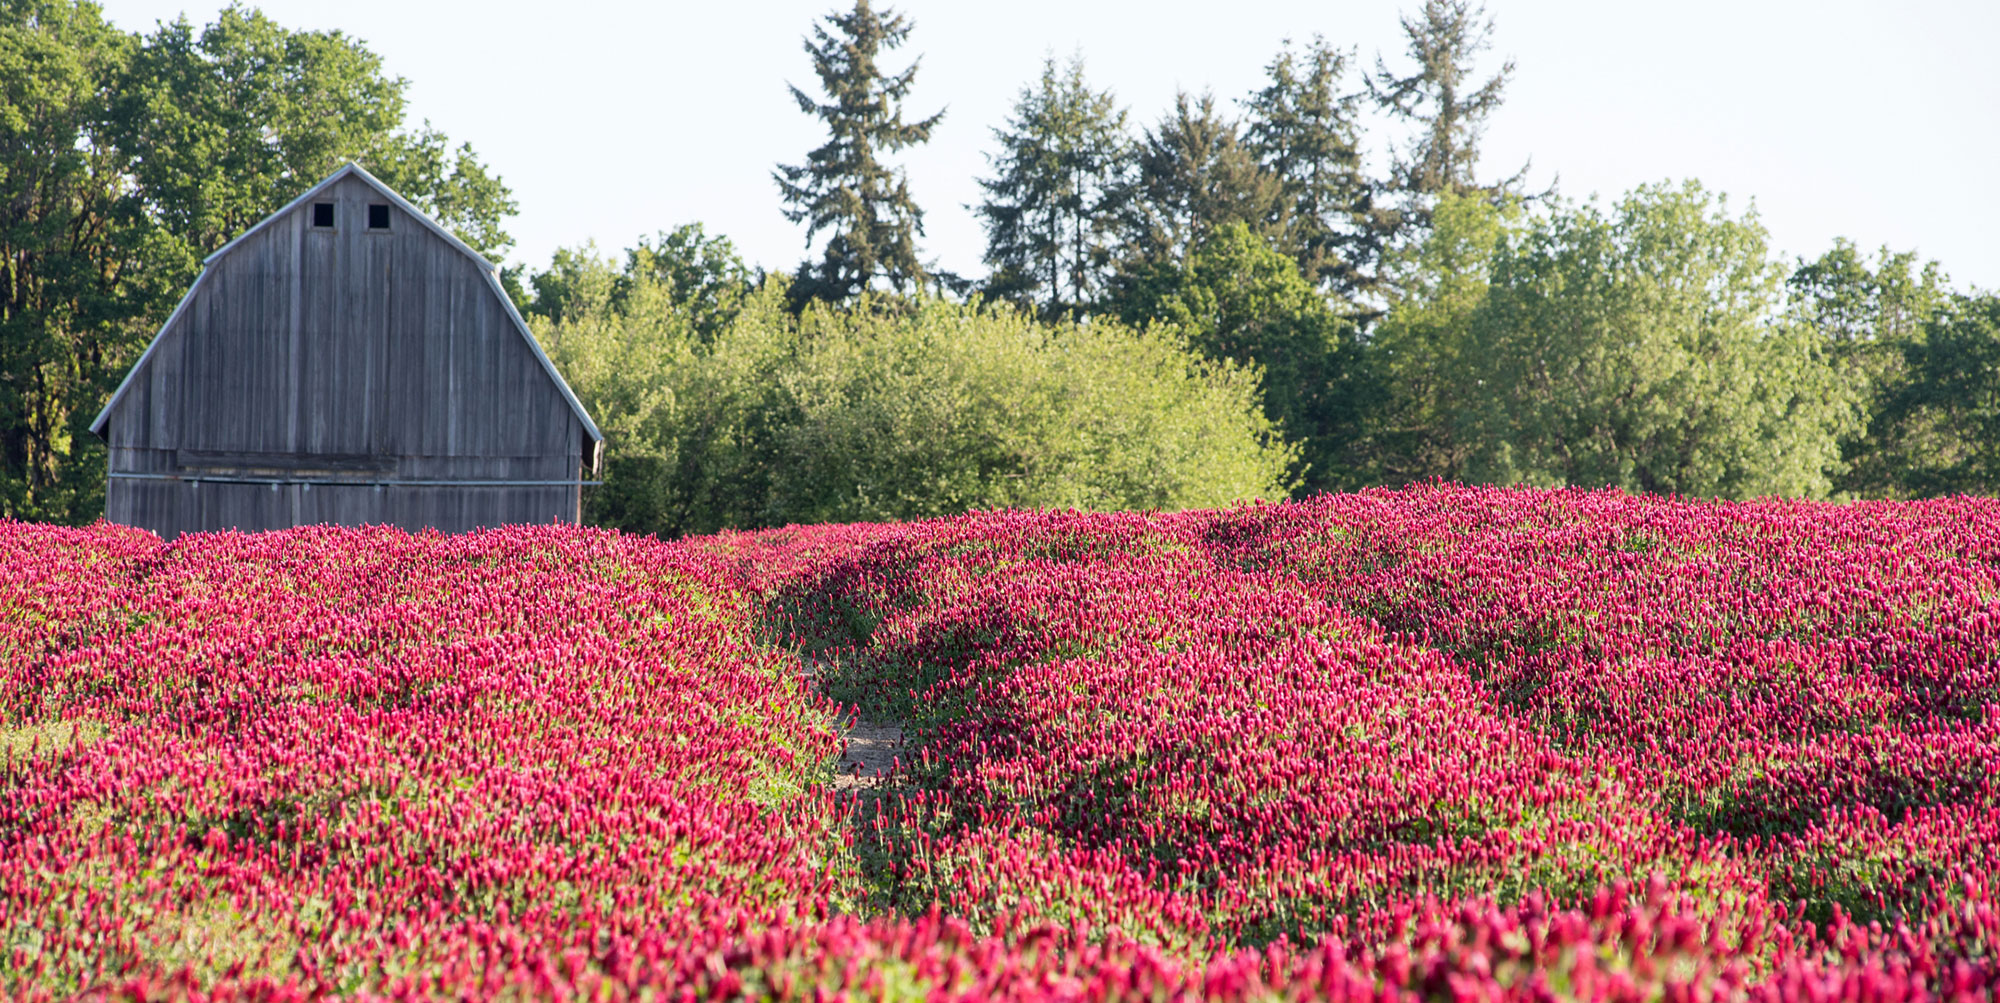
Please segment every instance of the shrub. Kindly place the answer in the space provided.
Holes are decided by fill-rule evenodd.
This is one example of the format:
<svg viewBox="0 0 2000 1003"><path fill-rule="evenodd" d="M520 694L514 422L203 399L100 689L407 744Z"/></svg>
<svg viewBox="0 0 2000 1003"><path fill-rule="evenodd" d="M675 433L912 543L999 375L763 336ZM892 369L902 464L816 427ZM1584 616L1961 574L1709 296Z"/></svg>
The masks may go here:
<svg viewBox="0 0 2000 1003"><path fill-rule="evenodd" d="M541 339L608 436L605 485L587 500L591 520L635 531L674 534L801 522L903 519L995 507L1186 508L1285 494L1297 449L1282 442L1260 406L1256 371L1194 354L1173 332L1105 323L1045 325L1009 308L964 306L940 301L865 300L850 308L813 307L797 317L785 311L783 282L774 280L748 296L730 322L706 336L668 289L645 275L627 276L614 299L608 264L599 262L603 282L579 281L582 291L560 321L542 324Z"/></svg>

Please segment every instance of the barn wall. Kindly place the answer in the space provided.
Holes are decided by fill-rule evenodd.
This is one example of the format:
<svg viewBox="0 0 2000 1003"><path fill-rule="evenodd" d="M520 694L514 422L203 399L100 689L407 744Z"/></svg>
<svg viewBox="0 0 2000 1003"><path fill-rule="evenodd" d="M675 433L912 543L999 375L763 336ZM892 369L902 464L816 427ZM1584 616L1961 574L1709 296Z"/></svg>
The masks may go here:
<svg viewBox="0 0 2000 1003"><path fill-rule="evenodd" d="M292 484L271 485L183 481L115 481L111 494L121 511L106 513L114 522L151 528L168 538L181 532L231 530L256 531L319 523L350 525L392 525L413 531L429 527L453 532L520 523L540 524L575 521L576 489L572 487L502 488ZM156 527L173 525L172 532Z"/></svg>
<svg viewBox="0 0 2000 1003"><path fill-rule="evenodd" d="M366 206L386 200L367 182L349 175L314 200L336 203L336 228L312 228L309 201L246 237L213 263L109 416L106 429L112 473L388 481L388 487L201 483L111 478L106 516L171 536L183 530L280 528L305 522L379 523L448 529L578 517L576 488L398 486L395 480L580 480L581 423L520 334L478 263L392 204L389 231L366 230Z"/></svg>

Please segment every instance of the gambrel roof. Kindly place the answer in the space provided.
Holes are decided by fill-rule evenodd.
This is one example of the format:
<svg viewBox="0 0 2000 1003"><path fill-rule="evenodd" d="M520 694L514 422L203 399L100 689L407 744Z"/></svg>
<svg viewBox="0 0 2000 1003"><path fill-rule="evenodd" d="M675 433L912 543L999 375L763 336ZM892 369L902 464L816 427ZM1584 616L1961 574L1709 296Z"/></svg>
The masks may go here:
<svg viewBox="0 0 2000 1003"><path fill-rule="evenodd" d="M301 195L203 259L204 268L89 427L102 439L111 414L143 371L168 332L195 297L215 262L226 256L252 236L325 193L344 178L354 177L368 184L385 199L479 265L493 296L504 306L508 318L593 441L601 444L604 437L542 348L501 284L498 267L357 163L350 161Z"/></svg>

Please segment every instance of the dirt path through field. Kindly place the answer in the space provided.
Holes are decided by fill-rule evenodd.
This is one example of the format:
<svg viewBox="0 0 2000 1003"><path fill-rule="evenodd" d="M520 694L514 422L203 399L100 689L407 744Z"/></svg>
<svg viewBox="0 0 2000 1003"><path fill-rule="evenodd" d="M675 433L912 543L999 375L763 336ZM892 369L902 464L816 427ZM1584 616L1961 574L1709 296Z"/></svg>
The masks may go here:
<svg viewBox="0 0 2000 1003"><path fill-rule="evenodd" d="M902 752L904 730L900 722L856 716L844 737L845 746L834 782L838 791L873 791L882 785ZM835 670L833 666L825 662L808 658L805 662L808 676L816 683Z"/></svg>
<svg viewBox="0 0 2000 1003"><path fill-rule="evenodd" d="M904 731L900 725L858 718L846 736L846 748L841 758L835 784L837 791L861 791L872 790L881 785L901 752Z"/></svg>

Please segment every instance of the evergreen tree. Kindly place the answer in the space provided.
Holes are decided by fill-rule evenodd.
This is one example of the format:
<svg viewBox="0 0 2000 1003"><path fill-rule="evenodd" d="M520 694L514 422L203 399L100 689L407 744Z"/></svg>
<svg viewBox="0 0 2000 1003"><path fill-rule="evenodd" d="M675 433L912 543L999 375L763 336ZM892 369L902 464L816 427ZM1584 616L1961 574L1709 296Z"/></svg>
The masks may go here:
<svg viewBox="0 0 2000 1003"><path fill-rule="evenodd" d="M1301 58L1288 46L1266 67L1270 83L1247 101L1246 147L1281 185L1282 244L1292 252L1306 278L1347 298L1374 287L1373 267L1380 248L1379 232L1371 223L1374 212L1372 187L1362 170L1355 105L1360 95L1339 93L1349 57L1316 36Z"/></svg>
<svg viewBox="0 0 2000 1003"><path fill-rule="evenodd" d="M1474 62L1490 45L1494 22L1471 0L1426 0L1420 16L1401 18L1409 58L1416 64L1413 72L1399 77L1380 60L1369 88L1380 107L1415 130L1414 140L1395 155L1391 177L1385 186L1400 200L1399 212L1382 217L1381 227L1390 238L1407 236L1410 230L1428 227L1432 200L1441 193L1498 195L1515 192L1525 176L1526 167L1507 179L1483 184L1477 177L1479 142L1487 121L1502 103L1505 86L1515 66L1510 59L1485 82L1474 85Z"/></svg>
<svg viewBox="0 0 2000 1003"><path fill-rule="evenodd" d="M1085 82L1080 57L1060 68L1052 57L1046 61L1038 85L1022 91L1006 128L993 130L1002 152L989 158L997 176L979 181L987 196L976 211L985 221L988 237L985 260L994 270L987 291L1035 308L1046 318L1081 315L1104 291L1117 237L1117 219L1129 189L1130 142L1125 115L1108 92L1093 92Z"/></svg>
<svg viewBox="0 0 2000 1003"><path fill-rule="evenodd" d="M883 163L881 156L928 140L943 111L916 122L903 122L902 103L911 89L920 60L894 75L885 75L877 58L903 44L914 25L887 7L878 15L865 0L857 0L852 12L827 15L804 45L829 100L822 104L794 85L789 90L801 109L825 122L830 137L800 165L780 165L774 173L790 222L807 224L808 245L824 230L832 233L819 263L802 265L798 290L809 298L843 300L868 289L878 276L899 292L924 283L927 277L918 256L914 238L922 234L922 213L913 200L902 172Z"/></svg>
<svg viewBox="0 0 2000 1003"><path fill-rule="evenodd" d="M1127 211L1128 251L1132 264L1182 262L1207 233L1233 222L1242 222L1265 236L1281 229L1284 218L1281 186L1240 143L1236 123L1219 113L1212 95L1194 99L1184 92L1177 95L1174 110L1144 136L1137 158L1137 189Z"/></svg>

